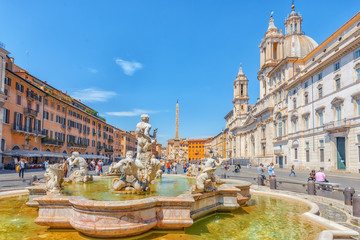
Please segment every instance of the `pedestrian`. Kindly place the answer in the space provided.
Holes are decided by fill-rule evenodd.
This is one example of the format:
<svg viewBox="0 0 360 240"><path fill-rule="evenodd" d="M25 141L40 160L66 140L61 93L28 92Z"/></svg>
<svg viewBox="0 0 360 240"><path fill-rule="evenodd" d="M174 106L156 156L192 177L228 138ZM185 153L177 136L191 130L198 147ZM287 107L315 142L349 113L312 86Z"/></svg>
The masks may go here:
<svg viewBox="0 0 360 240"><path fill-rule="evenodd" d="M264 166L263 165L261 162L259 166L257 169L258 173L258 177L262 178L264 181L268 181L266 179Z"/></svg>
<svg viewBox="0 0 360 240"><path fill-rule="evenodd" d="M328 182L327 178L326 177L325 172L324 174L321 168L315 175L315 178L317 182Z"/></svg>
<svg viewBox="0 0 360 240"><path fill-rule="evenodd" d="M98 176L100 175L100 168L101 168L100 164L97 164L95 168L95 175Z"/></svg>
<svg viewBox="0 0 360 240"><path fill-rule="evenodd" d="M291 167L291 171L289 175L290 177L293 173L295 178L296 176L295 171L295 167L293 164Z"/></svg>
<svg viewBox="0 0 360 240"><path fill-rule="evenodd" d="M174 161L172 165L172 170L173 174L177 174L177 161Z"/></svg>
<svg viewBox="0 0 360 240"><path fill-rule="evenodd" d="M268 167L269 180L271 177L275 177L274 169L274 165L272 161Z"/></svg>
<svg viewBox="0 0 360 240"><path fill-rule="evenodd" d="M26 167L27 162L26 161L24 158L21 158L19 164L19 180L21 176L22 180L24 178L24 174Z"/></svg>
<svg viewBox="0 0 360 240"><path fill-rule="evenodd" d="M102 160L99 160L98 164L100 167L99 171L102 175L103 172L103 168L102 170L103 164Z"/></svg>
<svg viewBox="0 0 360 240"><path fill-rule="evenodd" d="M47 169L49 164L49 160L45 160L44 163L44 169L46 170Z"/></svg>
<svg viewBox="0 0 360 240"><path fill-rule="evenodd" d="M315 170L312 170L309 175L308 177L308 181L316 181L315 174L316 176Z"/></svg>
<svg viewBox="0 0 360 240"><path fill-rule="evenodd" d="M63 164L64 173L63 177L66 178L67 177L68 169L68 163L66 159L65 162Z"/></svg>
<svg viewBox="0 0 360 240"><path fill-rule="evenodd" d="M171 166L169 160L167 163L166 169L167 167L167 174L170 174L170 170Z"/></svg>

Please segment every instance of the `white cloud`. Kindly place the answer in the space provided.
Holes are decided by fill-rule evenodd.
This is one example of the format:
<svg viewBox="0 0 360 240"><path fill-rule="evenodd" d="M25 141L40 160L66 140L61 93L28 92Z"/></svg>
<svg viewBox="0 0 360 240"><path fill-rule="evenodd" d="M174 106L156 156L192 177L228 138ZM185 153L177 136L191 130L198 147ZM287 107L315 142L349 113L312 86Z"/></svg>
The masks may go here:
<svg viewBox="0 0 360 240"><path fill-rule="evenodd" d="M87 70L91 73L95 73L93 74L98 73L98 70L94 68L87 68Z"/></svg>
<svg viewBox="0 0 360 240"><path fill-rule="evenodd" d="M71 95L71 96L82 101L87 102L104 102L111 98L115 96L116 94L115 92L111 91L100 90L92 88L81 89L83 90L74 91Z"/></svg>
<svg viewBox="0 0 360 240"><path fill-rule="evenodd" d="M116 64L120 66L123 70L125 74L130 76L134 74L134 72L143 67L141 63L134 61L126 61L122 59L118 58L115 59Z"/></svg>
<svg viewBox="0 0 360 240"><path fill-rule="evenodd" d="M157 111L148 110L138 109L134 109L133 111L129 111L115 112L106 112L107 115L118 116L123 117L127 117L138 116L142 114L153 114L159 112Z"/></svg>

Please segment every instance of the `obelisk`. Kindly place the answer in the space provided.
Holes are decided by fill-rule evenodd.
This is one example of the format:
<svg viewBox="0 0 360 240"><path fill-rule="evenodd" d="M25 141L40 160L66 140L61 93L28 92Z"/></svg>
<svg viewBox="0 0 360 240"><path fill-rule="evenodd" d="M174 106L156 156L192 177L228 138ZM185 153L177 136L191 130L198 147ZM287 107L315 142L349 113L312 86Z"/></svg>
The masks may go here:
<svg viewBox="0 0 360 240"><path fill-rule="evenodd" d="M176 124L175 135L175 139L178 139L179 137L179 105L177 100L176 109Z"/></svg>

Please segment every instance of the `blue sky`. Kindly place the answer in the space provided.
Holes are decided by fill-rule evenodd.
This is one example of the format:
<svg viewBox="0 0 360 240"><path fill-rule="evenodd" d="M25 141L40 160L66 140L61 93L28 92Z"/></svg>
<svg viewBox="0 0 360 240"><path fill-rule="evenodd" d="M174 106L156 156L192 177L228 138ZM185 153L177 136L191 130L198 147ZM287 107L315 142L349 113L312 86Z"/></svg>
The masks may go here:
<svg viewBox="0 0 360 240"><path fill-rule="evenodd" d="M158 129L158 140L163 144L175 135L175 105L178 98L180 105L180 137L193 138L209 137L218 134L225 126L224 116L231 110L233 94L232 84L241 62L249 81L250 104L254 104L259 95L259 86L256 74L259 68L259 45L267 28L271 10L274 11L275 26L284 30L284 19L290 12L291 1L190 0L158 1L142 0L114 1L68 0L70 1L20 0L16 1L0 0L2 12L2 23L0 27L0 40L15 59L15 63L29 71L33 75L57 88L80 98L87 104L99 112L109 123L125 130L134 130L136 123L140 120L139 114L146 112L150 114L150 123ZM296 10L303 15L303 31L319 43L323 41L360 10L360 1L356 0L337 1L327 0L309 1L295 1Z"/></svg>

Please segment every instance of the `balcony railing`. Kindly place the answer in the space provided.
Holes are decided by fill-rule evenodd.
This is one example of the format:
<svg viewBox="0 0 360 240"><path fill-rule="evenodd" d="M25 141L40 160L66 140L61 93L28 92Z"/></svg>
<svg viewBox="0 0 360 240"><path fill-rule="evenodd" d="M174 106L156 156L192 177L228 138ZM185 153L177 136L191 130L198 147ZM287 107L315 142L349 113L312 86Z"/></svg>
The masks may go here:
<svg viewBox="0 0 360 240"><path fill-rule="evenodd" d="M24 115L29 115L33 117L37 117L38 112L35 110L29 108L25 108L24 111Z"/></svg>
<svg viewBox="0 0 360 240"><path fill-rule="evenodd" d="M64 145L64 141L57 140L53 139L42 139L41 142L43 144L53 145L58 146L62 146Z"/></svg>
<svg viewBox="0 0 360 240"><path fill-rule="evenodd" d="M14 124L12 126L12 130L17 132L27 134L25 133L37 135L41 135L45 136L46 135L44 130L33 129L31 126L25 126Z"/></svg>
<svg viewBox="0 0 360 240"><path fill-rule="evenodd" d="M343 120L335 121L331 122L325 125L324 129L327 131L332 131L344 129L349 128L351 125L351 120L349 119L341 119Z"/></svg>
<svg viewBox="0 0 360 240"><path fill-rule="evenodd" d="M81 144L70 142L68 142L67 145L68 147L81 148L87 148L87 145L85 144Z"/></svg>
<svg viewBox="0 0 360 240"><path fill-rule="evenodd" d="M113 152L115 150L111 149L105 149L105 152Z"/></svg>

